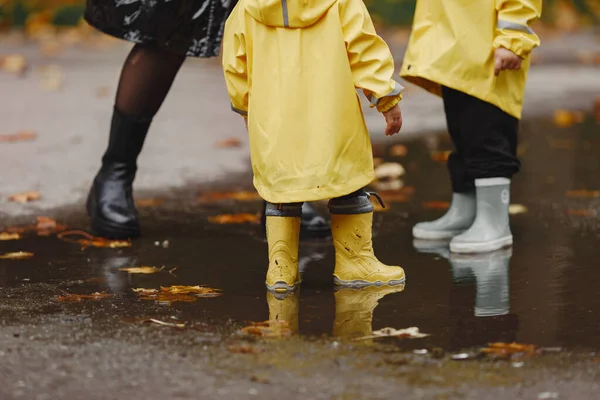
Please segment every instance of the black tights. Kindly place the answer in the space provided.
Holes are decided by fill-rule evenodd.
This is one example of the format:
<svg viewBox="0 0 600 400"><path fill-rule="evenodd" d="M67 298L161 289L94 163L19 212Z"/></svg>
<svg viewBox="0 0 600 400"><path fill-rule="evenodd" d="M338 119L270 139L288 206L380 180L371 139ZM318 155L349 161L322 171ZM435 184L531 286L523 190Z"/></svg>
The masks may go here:
<svg viewBox="0 0 600 400"><path fill-rule="evenodd" d="M124 115L135 118L152 119L161 106L169 91L175 78L185 59L185 55L178 55L156 47L136 44L129 54L124 64L121 74L115 102L116 108Z"/></svg>

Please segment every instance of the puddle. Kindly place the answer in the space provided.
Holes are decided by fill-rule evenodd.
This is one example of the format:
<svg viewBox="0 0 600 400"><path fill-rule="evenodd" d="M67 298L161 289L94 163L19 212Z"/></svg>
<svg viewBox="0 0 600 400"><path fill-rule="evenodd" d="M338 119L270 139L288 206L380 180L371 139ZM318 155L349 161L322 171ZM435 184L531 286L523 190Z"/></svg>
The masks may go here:
<svg viewBox="0 0 600 400"><path fill-rule="evenodd" d="M369 336L372 331L386 327L400 328L417 327L431 337L401 343L406 348L438 347L453 350L495 342L516 342L547 346L600 349L600 310L597 306L600 289L598 234L600 202L594 195L566 197L568 190L599 190L600 142L597 123L589 120L568 129L555 128L550 122L524 122L521 146L523 170L513 183L513 203L525 205L526 212L511 216L515 247L488 254L472 256L451 256L445 243L413 242L410 232L413 223L438 217L444 210L423 207L424 203L448 201L450 190L445 168L431 153L450 150L450 144L444 136L432 136L406 143L406 155L388 156L391 147L379 147L377 151L386 161L401 163L406 170L404 185L416 188L407 198L388 202L389 211L376 213L375 246L378 257L384 262L401 264L406 270L407 282L405 288L334 291L332 280L334 257L331 241L302 243L300 258L304 281L300 291L282 299L267 294L264 285L267 251L259 229L255 224L213 225L207 221L207 211L154 216L143 220L147 236L125 249L81 249L75 244L60 241L53 237L27 237L23 240L0 242L0 253L23 250L36 253L30 260L0 260L0 285L5 288L44 283L72 293L108 292L117 295L111 299L84 302L98 314L110 313L127 317L177 314L177 321L247 322L274 319L287 319L291 333L314 337L328 336L351 337ZM203 285L222 290L222 296L167 306L138 299L132 288L161 288L169 285ZM260 203L254 200L243 202L230 201L210 208L208 212L254 212ZM165 267L163 271L150 275L130 274L119 269L134 266ZM55 312L62 307L82 307L58 302L51 296L47 302L57 306L40 312ZM4 321L11 320L6 307L2 312ZM168 239L169 247L154 244Z"/></svg>

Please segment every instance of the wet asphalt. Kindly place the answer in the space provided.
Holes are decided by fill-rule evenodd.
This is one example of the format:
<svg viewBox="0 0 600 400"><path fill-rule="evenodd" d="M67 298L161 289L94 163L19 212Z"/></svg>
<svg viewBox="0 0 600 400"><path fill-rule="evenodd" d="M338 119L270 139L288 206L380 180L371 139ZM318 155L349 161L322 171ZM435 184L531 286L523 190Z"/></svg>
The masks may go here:
<svg viewBox="0 0 600 400"><path fill-rule="evenodd" d="M202 195L252 189L249 174L232 175L215 187L188 187L178 192L151 193L165 203L140 209L145 236L126 249L85 248L50 235L44 238L28 232L22 240L0 241L0 252L27 251L35 254L27 260L0 260L0 398L46 399L79 398L274 398L279 397L321 399L389 398L403 393L408 398L539 398L596 399L600 378L600 320L599 215L600 125L589 115L581 122L562 128L547 120L524 121L519 149L524 168L514 180L511 203L515 206L511 221L515 242L512 248L475 256L450 255L447 243L414 242L410 233L413 223L441 216L450 188L442 156L452 146L445 134L434 134L374 147L378 162L400 163L406 172L400 181L375 184L388 206L376 213L374 246L379 259L405 268L408 280L402 289L334 290L332 282L334 255L330 239L302 242L300 260L304 278L300 291L280 300L265 291L266 245L259 224L213 224L207 218L222 214L257 213L260 200L200 201ZM200 285L218 289L222 296L173 302L142 300L132 289L165 287L172 285ZM542 352L499 359L478 355L481 348L492 342L515 342L537 346ZM431 336L421 339L383 339L351 341L385 327L401 328L416 327ZM264 338L240 332L243 327L265 320L287 320L285 326L272 323L272 335L284 328L284 338ZM53 212L59 222L73 229L89 229L81 209L68 208ZM61 301L60 295L106 293L113 297L72 303ZM120 268L150 266L165 269L153 274L132 274ZM182 328L161 326L148 319L186 326ZM467 360L454 360L461 354L469 355Z"/></svg>

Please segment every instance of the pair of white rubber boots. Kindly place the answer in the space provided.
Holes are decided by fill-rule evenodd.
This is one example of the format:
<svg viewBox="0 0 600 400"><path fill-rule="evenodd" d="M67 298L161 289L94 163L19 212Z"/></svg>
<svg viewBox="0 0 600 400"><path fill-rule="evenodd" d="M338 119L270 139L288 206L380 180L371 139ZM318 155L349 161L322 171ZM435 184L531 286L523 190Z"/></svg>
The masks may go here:
<svg viewBox="0 0 600 400"><path fill-rule="evenodd" d="M470 192L453 194L451 206L444 216L432 222L425 222L416 224L413 229L413 236L418 239L439 240L445 240L450 239L450 251L454 253L478 253L489 252L513 245L513 239L509 223L510 187L510 178L486 178L475 180L476 191Z"/></svg>

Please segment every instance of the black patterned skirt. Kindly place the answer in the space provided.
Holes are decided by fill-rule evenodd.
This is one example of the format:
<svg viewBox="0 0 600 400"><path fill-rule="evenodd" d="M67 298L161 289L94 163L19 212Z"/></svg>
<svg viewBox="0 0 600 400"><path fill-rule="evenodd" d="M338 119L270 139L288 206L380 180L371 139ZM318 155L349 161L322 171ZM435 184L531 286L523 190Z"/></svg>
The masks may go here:
<svg viewBox="0 0 600 400"><path fill-rule="evenodd" d="M158 46L180 54L197 57L212 57L218 55L224 28L225 21L235 0L87 0L85 18L88 23L97 29L112 36L137 43Z"/></svg>

